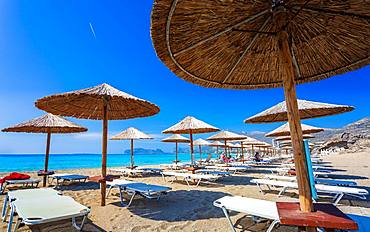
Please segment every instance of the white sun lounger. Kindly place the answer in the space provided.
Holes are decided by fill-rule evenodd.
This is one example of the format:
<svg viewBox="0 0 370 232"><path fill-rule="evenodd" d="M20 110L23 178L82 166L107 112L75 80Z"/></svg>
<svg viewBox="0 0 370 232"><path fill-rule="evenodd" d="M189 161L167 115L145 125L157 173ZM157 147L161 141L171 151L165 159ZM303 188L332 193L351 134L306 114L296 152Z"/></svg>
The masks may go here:
<svg viewBox="0 0 370 232"><path fill-rule="evenodd" d="M208 169L212 169L225 171L229 171L234 173L234 174L238 172L244 172L251 169L251 167L244 165L246 166L207 166L204 168Z"/></svg>
<svg viewBox="0 0 370 232"><path fill-rule="evenodd" d="M83 183L81 182L86 182L86 181L89 177L90 176L76 174L64 173L58 173L60 174L55 174L48 176L53 180L51 181L56 180L56 186L62 185L66 183L67 182L71 183L76 182Z"/></svg>
<svg viewBox="0 0 370 232"><path fill-rule="evenodd" d="M40 189L40 191L28 191L20 190L11 192L9 199L11 199L9 205L11 209L7 232L12 232L13 219L16 212L18 215L18 219L14 229L16 232L21 222L27 225L35 225L68 219L72 219L72 225L77 229L82 231L86 218L90 211L88 207L84 206L73 200L73 198L59 195L59 193L50 189ZM78 226L75 218L83 216L82 224Z"/></svg>
<svg viewBox="0 0 370 232"><path fill-rule="evenodd" d="M345 195L356 197L362 199L366 199L367 194L368 196L368 191L364 189L358 188L338 186L334 186L319 184L315 184L315 189L316 187L317 192L335 194L334 198L333 196L334 205L337 205L340 201ZM279 193L278 196L280 196L286 192L286 190L291 189L298 189L298 185L296 182L280 181L265 179L253 179L249 182L257 184L259 188L261 193L263 193L263 189L261 187L262 185L266 185L270 190L270 187L282 187L282 189Z"/></svg>
<svg viewBox="0 0 370 232"><path fill-rule="evenodd" d="M278 168L270 169L271 173L276 173L280 175L287 175L289 170L291 170L290 168L282 167L283 168ZM315 171L313 172L314 176L315 177L322 176L327 178L330 173L330 171L325 170L321 170L319 171Z"/></svg>
<svg viewBox="0 0 370 232"><path fill-rule="evenodd" d="M112 172L121 173L122 175L129 176L140 176L147 175L153 172L149 171L151 170L140 169L134 168L136 169L124 168L114 168L116 169L111 169Z"/></svg>
<svg viewBox="0 0 370 232"><path fill-rule="evenodd" d="M161 196L167 194L167 192L171 190L171 188L163 186L155 185L148 184L140 182L136 182L125 180L117 179L107 183L110 187L108 191L108 195L110 191L110 190L115 187L119 189L120 193L120 196L121 204L124 205L124 199L123 194L124 192L132 196L131 197L129 201L129 203L125 206L129 207L131 204L133 200L136 195L139 195L147 199L155 199L159 200Z"/></svg>
<svg viewBox="0 0 370 232"><path fill-rule="evenodd" d="M346 181L333 179L315 178L315 183L318 184L322 184L338 186L357 186L357 183L353 181ZM295 182L297 181L296 176L289 176L271 175L265 175L266 180L267 179L285 181L290 181Z"/></svg>
<svg viewBox="0 0 370 232"><path fill-rule="evenodd" d="M269 232L273 229L276 224L280 222L277 207L275 202L257 199L243 197L237 196L225 196L213 202L214 206L221 208L227 219L230 225L231 231L236 232L234 225L231 220L229 213L229 211L241 212L246 214L272 220L272 222L267 230Z"/></svg>
<svg viewBox="0 0 370 232"><path fill-rule="evenodd" d="M29 186L33 188L37 188L40 181L39 179L29 178L30 179L14 180L6 180L0 187L0 192L3 193L5 192L7 186L12 185L22 185L24 187L29 187Z"/></svg>
<svg viewBox="0 0 370 232"><path fill-rule="evenodd" d="M189 182L193 180L196 181L196 187L198 187L201 182L207 183L217 181L221 176L214 175L200 174L184 173L178 172L163 172L161 173L164 181L166 176L170 176L174 178L171 181L171 183L178 178L183 178L183 179L187 184L190 188L190 184Z"/></svg>
<svg viewBox="0 0 370 232"><path fill-rule="evenodd" d="M233 173L229 172L221 171L213 170L202 169L194 171L197 173L206 174L212 175L225 176L229 176Z"/></svg>

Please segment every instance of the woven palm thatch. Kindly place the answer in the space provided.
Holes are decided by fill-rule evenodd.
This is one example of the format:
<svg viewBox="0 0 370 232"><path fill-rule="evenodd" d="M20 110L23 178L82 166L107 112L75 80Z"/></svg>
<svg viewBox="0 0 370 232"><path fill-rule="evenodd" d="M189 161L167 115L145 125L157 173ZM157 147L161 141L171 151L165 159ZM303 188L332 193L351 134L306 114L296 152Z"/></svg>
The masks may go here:
<svg viewBox="0 0 370 232"><path fill-rule="evenodd" d="M22 123L13 126L2 130L4 132L16 132L37 133L73 133L84 132L88 130L88 129L78 125L59 116L54 115L49 113L44 115Z"/></svg>
<svg viewBox="0 0 370 232"><path fill-rule="evenodd" d="M285 124L270 132L265 135L267 137L271 137L286 136L290 136L290 130L289 125L290 124L286 123ZM301 124L303 134L308 134L317 133L323 131L325 129L312 126L310 126L305 124Z"/></svg>
<svg viewBox="0 0 370 232"><path fill-rule="evenodd" d="M232 140L240 140L248 138L244 135L237 134L229 131L222 131L206 139L209 140L225 141Z"/></svg>
<svg viewBox="0 0 370 232"><path fill-rule="evenodd" d="M209 146L223 146L224 144L218 141L215 141L211 143L210 142Z"/></svg>
<svg viewBox="0 0 370 232"><path fill-rule="evenodd" d="M272 147L272 145L266 142L262 142L259 144L254 145L257 147L265 148Z"/></svg>
<svg viewBox="0 0 370 232"><path fill-rule="evenodd" d="M263 143L263 142L248 136L247 137L247 138L243 140L240 141L244 144L242 145L258 145Z"/></svg>
<svg viewBox="0 0 370 232"><path fill-rule="evenodd" d="M80 90L59 94L51 95L37 100L35 104L38 108L57 115L68 116L79 118L92 119L99 120L103 119L103 103L106 102L108 110L108 120L119 120L151 116L158 113L160 109L154 104L142 99L133 96L123 92L107 84L102 84L97 86Z"/></svg>
<svg viewBox="0 0 370 232"><path fill-rule="evenodd" d="M151 34L153 43L158 56L166 66L178 76L193 83L207 87L242 89L281 87L284 70L280 64L279 57L277 35L281 30L288 33L297 83L311 82L356 69L369 64L370 60L370 2L361 0L325 1L312 0L288 1L277 0L265 1L238 1L190 0L155 0L151 18ZM274 16L279 11L283 12L283 19Z"/></svg>
<svg viewBox="0 0 370 232"><path fill-rule="evenodd" d="M291 136L280 136L282 137L277 137L273 139L276 141L289 141L291 140ZM303 137L303 139L307 139L316 138L313 136L308 134L304 134Z"/></svg>
<svg viewBox="0 0 370 232"><path fill-rule="evenodd" d="M163 131L162 133L184 134L188 134L191 132L192 134L203 133L207 133L212 132L219 131L219 129L206 123L191 116L187 116L182 120L178 123Z"/></svg>
<svg viewBox="0 0 370 232"><path fill-rule="evenodd" d="M178 134L174 134L162 140L162 142L170 142L185 143L189 143L190 141L189 139L185 137Z"/></svg>
<svg viewBox="0 0 370 232"><path fill-rule="evenodd" d="M325 116L337 114L352 111L354 107L346 105L339 105L324 103L309 101L305 100L301 100L297 99L298 104L299 114L301 119L315 118ZM246 123L260 123L277 122L288 121L287 115L287 111L286 102L284 101L268 109L249 118L244 121Z"/></svg>
<svg viewBox="0 0 370 232"><path fill-rule="evenodd" d="M203 139L200 138L196 140L193 142L193 145L203 146L207 146L211 144L210 143Z"/></svg>
<svg viewBox="0 0 370 232"><path fill-rule="evenodd" d="M114 140L128 140L145 139L151 139L153 138L135 128L131 127L130 127L116 135L113 136L109 139Z"/></svg>

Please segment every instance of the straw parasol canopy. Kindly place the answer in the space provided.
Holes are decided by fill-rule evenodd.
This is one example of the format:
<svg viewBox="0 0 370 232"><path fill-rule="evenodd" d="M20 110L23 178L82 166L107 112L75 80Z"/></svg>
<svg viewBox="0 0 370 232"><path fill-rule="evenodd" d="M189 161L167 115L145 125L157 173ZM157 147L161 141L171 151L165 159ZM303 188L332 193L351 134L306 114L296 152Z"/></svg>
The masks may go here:
<svg viewBox="0 0 370 232"><path fill-rule="evenodd" d="M305 100L301 100L297 99L298 104L299 114L301 119L306 119L332 115L352 111L354 107L346 105L339 105L324 103L309 101ZM246 123L260 123L277 122L288 121L287 112L286 102L284 101L268 109L249 118L244 121Z"/></svg>
<svg viewBox="0 0 370 232"><path fill-rule="evenodd" d="M130 168L133 169L134 167L134 140L143 139L151 139L153 138L135 128L131 127L123 131L118 134L111 137L110 139L113 140L130 140Z"/></svg>
<svg viewBox="0 0 370 232"><path fill-rule="evenodd" d="M193 138L193 134L204 133L214 132L219 131L219 129L191 116L187 116L182 120L178 123L163 131L162 133L183 134L189 134L190 138L190 149L191 161L193 165L194 163Z"/></svg>
<svg viewBox="0 0 370 232"><path fill-rule="evenodd" d="M88 119L103 120L102 143L102 166L101 187L101 205L105 206L106 186L106 173L108 129L108 120L121 120L142 117L146 117L154 115L158 113L160 109L154 104L121 91L107 84L102 84L97 86L80 90L59 94L51 95L40 99L35 102L36 107L51 113L63 116L69 116Z"/></svg>
<svg viewBox="0 0 370 232"><path fill-rule="evenodd" d="M275 141L291 141L291 136L282 136L274 138ZM315 138L315 137L309 134L303 134L303 139L308 139Z"/></svg>
<svg viewBox="0 0 370 232"><path fill-rule="evenodd" d="M53 133L76 133L83 132L87 131L87 129L63 118L49 113L44 115L22 123L13 126L8 128L3 129L2 132L14 132L37 133L46 133L47 137L46 152L45 157L44 172L47 173L48 171L49 155L50 151L51 135ZM45 174L43 182L44 188L46 185L47 176Z"/></svg>
<svg viewBox="0 0 370 232"><path fill-rule="evenodd" d="M265 135L267 137L271 137L286 136L290 136L290 132L289 125L290 124L286 123L285 124L270 132ZM304 124L301 124L302 132L304 134L308 134L317 133L323 131L324 131L324 129Z"/></svg>
<svg viewBox="0 0 370 232"><path fill-rule="evenodd" d="M240 140L248 138L246 137L248 136L238 134L228 131L222 131L214 135L207 138L207 140L224 141L225 153L227 153L227 141Z"/></svg>
<svg viewBox="0 0 370 232"><path fill-rule="evenodd" d="M162 142L174 142L176 144L176 148L175 150L176 154L176 158L174 162L177 163L179 162L178 157L178 143L189 143L190 141L189 139L178 134L174 134L162 140Z"/></svg>
<svg viewBox="0 0 370 232"><path fill-rule="evenodd" d="M202 146L209 146L210 144L209 142L203 139L200 138L196 140L193 143L193 145L197 145L199 146L200 162L202 162Z"/></svg>
<svg viewBox="0 0 370 232"><path fill-rule="evenodd" d="M283 86L292 135L301 209L306 212L313 211L313 206L308 178L306 161L303 154L303 146L295 83L304 83L318 80L357 69L370 63L369 53L370 49L370 5L362 1L349 0L345 1L285 1L281 0L261 1L223 1L205 0L201 1L187 0L155 0L151 17L151 36L157 54L164 64L178 76L193 83L207 87L240 89L266 88Z"/></svg>

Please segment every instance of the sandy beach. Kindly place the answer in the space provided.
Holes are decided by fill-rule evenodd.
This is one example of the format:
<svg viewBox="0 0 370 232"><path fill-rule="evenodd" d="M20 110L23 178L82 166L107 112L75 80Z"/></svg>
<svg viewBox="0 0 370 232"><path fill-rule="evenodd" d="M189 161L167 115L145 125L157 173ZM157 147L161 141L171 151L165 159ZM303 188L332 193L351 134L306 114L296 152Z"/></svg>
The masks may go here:
<svg viewBox="0 0 370 232"><path fill-rule="evenodd" d="M133 180L171 187L172 191L158 201L151 201L137 198L129 208L122 207L119 200L118 191L114 190L107 200L107 207L101 207L99 199L100 195L99 187L96 183L90 182L60 187L64 195L70 196L79 202L92 208L85 231L130 231L134 232L145 231L229 231L229 225L221 210L212 205L213 201L225 195L235 195L277 201L297 201L297 195L295 191L291 191L278 199L276 192L270 192L264 195L259 192L256 185L248 183L250 179L257 178L269 173L268 169L276 165L262 166L243 174L226 177L214 184L188 187L185 183L180 182L170 183L158 176L127 178ZM370 190L370 151L346 154L338 154L327 156L323 159L331 164L335 170L333 177L337 179L353 180L360 186ZM339 207L345 212L366 215L370 215L370 202L361 200L342 200ZM265 231L268 224L264 223L254 224L252 220L244 215L233 213L232 218L233 222L237 222L242 231ZM70 225L70 221L63 221L58 223L47 224L40 227L31 228L24 226L18 231L75 231ZM78 170L63 170L59 172L77 173L89 175L99 175L99 169L80 169ZM281 226L273 231L295 231L295 229ZM0 231L5 231L7 223L1 223ZM5 196L0 196L2 202ZM34 173L29 173L34 176Z"/></svg>

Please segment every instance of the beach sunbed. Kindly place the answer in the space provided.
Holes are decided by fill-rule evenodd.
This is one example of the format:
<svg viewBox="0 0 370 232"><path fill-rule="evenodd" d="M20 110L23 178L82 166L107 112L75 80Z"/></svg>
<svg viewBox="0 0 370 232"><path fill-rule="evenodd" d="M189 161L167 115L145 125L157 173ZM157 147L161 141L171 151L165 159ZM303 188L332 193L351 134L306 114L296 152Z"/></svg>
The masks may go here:
<svg viewBox="0 0 370 232"><path fill-rule="evenodd" d="M139 170L147 171L151 173L152 174L159 174L164 170L160 168L155 168L141 167L136 168Z"/></svg>
<svg viewBox="0 0 370 232"><path fill-rule="evenodd" d="M276 168L270 169L270 170L272 174L276 173L280 175L287 175L290 170L293 170L290 168L282 167L280 168ZM318 171L314 171L313 173L314 177L322 176L323 177L328 177L330 173L330 171L326 170L322 170Z"/></svg>
<svg viewBox="0 0 370 232"><path fill-rule="evenodd" d="M315 178L315 183L318 184L322 184L338 186L357 186L357 183L353 181L346 181L333 179ZM288 176L270 175L265 175L265 178L268 179L284 181L291 181L296 182L297 180L295 176Z"/></svg>
<svg viewBox="0 0 370 232"><path fill-rule="evenodd" d="M3 193L6 189L7 186L14 185L21 185L22 187L26 187L37 188L40 181L39 179L29 178L30 179L14 180L5 180L5 181L0 187L0 192Z"/></svg>
<svg viewBox="0 0 370 232"><path fill-rule="evenodd" d="M214 170L200 169L201 170L197 170L194 172L199 173L212 175L225 176L230 176L232 173L231 172L219 171Z"/></svg>
<svg viewBox="0 0 370 232"><path fill-rule="evenodd" d="M179 178L183 178L183 179L187 184L190 188L190 183L191 181L195 181L196 185L197 188L201 182L206 183L214 182L214 181L218 180L221 176L214 175L200 174L185 173L177 172L163 172L161 173L164 180L166 176L170 176L173 177L171 181L171 183Z"/></svg>
<svg viewBox="0 0 370 232"><path fill-rule="evenodd" d="M225 196L213 202L214 206L221 208L228 221L230 225L231 231L236 232L234 225L231 220L229 213L229 211L244 213L248 215L259 217L271 220L272 222L267 230L269 232L280 222L277 207L275 202L257 199L243 197L237 196Z"/></svg>
<svg viewBox="0 0 370 232"><path fill-rule="evenodd" d="M351 196L356 197L362 199L366 199L367 194L368 196L368 191L364 189L351 187L335 186L319 184L315 184L316 191L318 192L325 193L334 194L333 200L335 205L339 203L341 199L345 196ZM280 181L273 180L267 179L253 179L249 182L257 184L259 188L261 193L263 193L263 189L260 187L263 185L267 186L270 191L271 187L280 187L282 188L278 195L279 196L280 196L285 193L288 189L298 189L298 186L296 182Z"/></svg>
<svg viewBox="0 0 370 232"><path fill-rule="evenodd" d="M147 175L152 173L152 171L150 170L141 169L133 168L135 169L127 168L115 168L110 170L117 173L120 173L125 176L142 176Z"/></svg>
<svg viewBox="0 0 370 232"><path fill-rule="evenodd" d="M86 182L86 180L90 177L85 175L73 174L64 173L62 174L54 174L49 176L52 180L56 180L56 186L62 185L66 183L67 182L71 183L76 182Z"/></svg>
<svg viewBox="0 0 370 232"><path fill-rule="evenodd" d="M39 189L36 191L19 190L10 192L7 197L7 208L10 208L10 214L7 231L11 232L14 218L16 213L18 217L14 230L16 231L21 223L28 225L36 225L68 219L72 219L72 224L77 230L82 230L86 218L90 211L88 207L84 206L73 200L73 198L65 196L61 196L58 192L52 189ZM78 217L83 217L82 223L78 226L75 219ZM5 210L5 214L2 220L6 220L7 210ZM4 215L4 208L3 213Z"/></svg>
<svg viewBox="0 0 370 232"><path fill-rule="evenodd" d="M129 202L126 206L129 207L131 204L134 198L138 195L143 197L147 199L155 199L159 200L161 196L167 194L167 192L171 190L171 188L163 186L147 184L146 183L129 181L125 180L117 179L107 183L110 187L108 193L109 195L110 190L115 187L119 189L120 193L120 196L121 204L125 206L124 201L123 193L128 193L126 194L131 195Z"/></svg>
<svg viewBox="0 0 370 232"><path fill-rule="evenodd" d="M239 172L243 172L247 171L251 169L251 167L244 165L246 166L219 166L215 165L217 166L205 166L206 169L212 169L224 171L229 171L234 173L234 174Z"/></svg>

